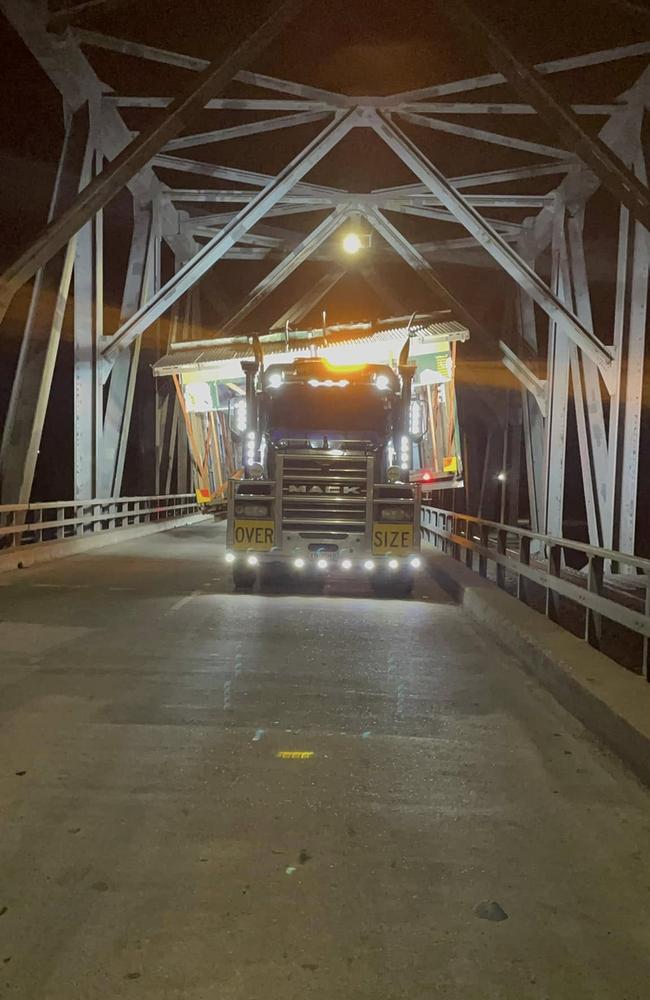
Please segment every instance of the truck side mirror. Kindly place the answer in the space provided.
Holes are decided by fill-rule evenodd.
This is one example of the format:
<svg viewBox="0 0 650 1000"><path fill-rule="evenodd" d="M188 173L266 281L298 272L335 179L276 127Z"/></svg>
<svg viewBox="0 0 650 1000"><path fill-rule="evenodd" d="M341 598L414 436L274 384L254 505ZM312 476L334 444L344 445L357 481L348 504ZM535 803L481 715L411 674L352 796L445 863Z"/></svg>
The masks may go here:
<svg viewBox="0 0 650 1000"><path fill-rule="evenodd" d="M409 416L409 434L413 442L418 443L422 440L426 433L427 428L426 423L426 412L424 403L420 400L415 399L410 401Z"/></svg>
<svg viewBox="0 0 650 1000"><path fill-rule="evenodd" d="M229 428L234 435L241 435L247 430L247 420L248 416L247 409L247 402L245 398L242 397L238 398L234 398L229 401L228 412L228 416Z"/></svg>

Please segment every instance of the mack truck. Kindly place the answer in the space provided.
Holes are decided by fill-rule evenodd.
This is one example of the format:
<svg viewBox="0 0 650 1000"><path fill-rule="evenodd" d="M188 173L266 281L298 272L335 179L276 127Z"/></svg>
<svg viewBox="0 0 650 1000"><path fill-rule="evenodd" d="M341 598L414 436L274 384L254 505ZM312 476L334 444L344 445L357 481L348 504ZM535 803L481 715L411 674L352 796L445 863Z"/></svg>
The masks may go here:
<svg viewBox="0 0 650 1000"><path fill-rule="evenodd" d="M425 411L421 402L411 396L416 366L410 363L408 338L395 366L370 363L337 368L322 357L299 357L287 363L265 365L259 341L254 341L255 360L241 362L245 377L245 394L229 402L229 425L242 450L242 472L228 483L226 561L231 564L235 589L251 589L259 578L261 586L300 576L318 588L333 576L363 576L378 596L410 596L420 561L420 496L418 486L410 482L413 447L425 434Z"/></svg>

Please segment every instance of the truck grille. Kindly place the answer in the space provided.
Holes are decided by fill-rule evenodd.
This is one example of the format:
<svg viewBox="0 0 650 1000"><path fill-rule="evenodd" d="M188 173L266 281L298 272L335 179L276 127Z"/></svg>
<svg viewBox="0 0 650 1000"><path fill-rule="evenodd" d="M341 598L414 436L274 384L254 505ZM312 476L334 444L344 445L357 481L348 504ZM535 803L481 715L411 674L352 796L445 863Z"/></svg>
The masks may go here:
<svg viewBox="0 0 650 1000"><path fill-rule="evenodd" d="M369 459L365 456L332 456L326 452L319 456L312 453L283 456L282 481L282 525L284 530L291 530L312 536L365 532L368 471Z"/></svg>

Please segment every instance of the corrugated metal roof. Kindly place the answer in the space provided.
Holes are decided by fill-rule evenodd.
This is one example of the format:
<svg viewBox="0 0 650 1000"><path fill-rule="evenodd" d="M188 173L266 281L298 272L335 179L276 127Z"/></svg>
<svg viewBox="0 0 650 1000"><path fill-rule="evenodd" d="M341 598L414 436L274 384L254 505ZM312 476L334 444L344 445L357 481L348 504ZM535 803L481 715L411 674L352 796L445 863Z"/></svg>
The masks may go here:
<svg viewBox="0 0 650 1000"><path fill-rule="evenodd" d="M404 326L374 330L341 331L327 336L327 346L343 346L363 341L372 344L401 345L409 331L414 341L423 344L468 339L469 333L466 327L455 321L451 320L411 326L410 331ZM209 346L190 346L183 348L180 344L153 365L154 375L161 376L193 370L215 367L224 362L250 360L254 359L251 344L243 343L220 345L216 343ZM308 356L312 348L324 347L322 336L315 338L290 341L288 346L284 339L262 344L265 358L289 353L293 356Z"/></svg>

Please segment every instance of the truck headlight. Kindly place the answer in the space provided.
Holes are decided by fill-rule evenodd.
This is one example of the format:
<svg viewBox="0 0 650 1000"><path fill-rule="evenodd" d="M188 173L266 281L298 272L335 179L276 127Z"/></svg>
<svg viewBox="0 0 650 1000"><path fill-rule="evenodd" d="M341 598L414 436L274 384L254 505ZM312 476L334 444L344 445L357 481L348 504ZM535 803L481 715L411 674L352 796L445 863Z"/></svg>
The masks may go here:
<svg viewBox="0 0 650 1000"><path fill-rule="evenodd" d="M254 463L248 466L248 474L250 478L257 479L264 479L264 470L262 466L258 463Z"/></svg>
<svg viewBox="0 0 650 1000"><path fill-rule="evenodd" d="M238 516L254 518L267 518L269 515L269 508L267 504L243 502L239 502L235 504L235 514Z"/></svg>
<svg viewBox="0 0 650 1000"><path fill-rule="evenodd" d="M400 481L402 474L402 472L399 466L390 466L387 471L387 479L389 483L396 483Z"/></svg>
<svg viewBox="0 0 650 1000"><path fill-rule="evenodd" d="M379 520L393 522L404 522L412 520L411 511L402 507L396 506L392 506L388 507L380 507L379 512Z"/></svg>

